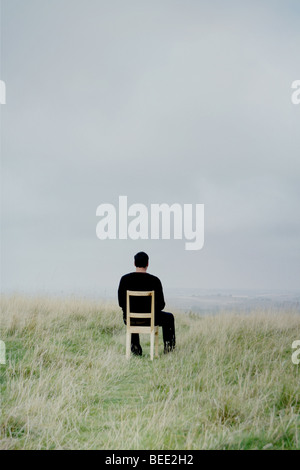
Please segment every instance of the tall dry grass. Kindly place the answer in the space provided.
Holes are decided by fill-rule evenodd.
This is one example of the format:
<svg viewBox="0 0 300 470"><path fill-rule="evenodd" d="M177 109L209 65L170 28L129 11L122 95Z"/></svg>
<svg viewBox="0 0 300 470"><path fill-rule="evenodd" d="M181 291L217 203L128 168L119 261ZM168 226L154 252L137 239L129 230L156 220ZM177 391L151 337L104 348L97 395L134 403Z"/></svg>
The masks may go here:
<svg viewBox="0 0 300 470"><path fill-rule="evenodd" d="M164 356L162 338L160 332L160 357L152 362L149 358L149 341L147 336L141 338L144 354L141 358L133 357L127 362L125 356L125 330L119 308L112 304L76 299L29 298L12 295L1 299L1 337L6 343L7 364L1 367L1 449L210 449L299 449L299 416L300 406L299 367L291 362L293 340L300 339L300 315L295 313L257 312L249 315L225 314L203 317L191 314L176 314L177 347L174 353Z"/></svg>

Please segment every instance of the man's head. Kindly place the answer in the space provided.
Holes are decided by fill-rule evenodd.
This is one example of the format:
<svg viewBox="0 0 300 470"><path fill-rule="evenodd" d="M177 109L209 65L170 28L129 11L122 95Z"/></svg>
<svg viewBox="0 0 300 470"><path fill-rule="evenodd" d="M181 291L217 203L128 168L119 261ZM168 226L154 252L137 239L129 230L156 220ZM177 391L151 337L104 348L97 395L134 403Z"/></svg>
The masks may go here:
<svg viewBox="0 0 300 470"><path fill-rule="evenodd" d="M146 268L148 267L149 259L148 255L144 252L138 252L134 257L134 263L137 268Z"/></svg>

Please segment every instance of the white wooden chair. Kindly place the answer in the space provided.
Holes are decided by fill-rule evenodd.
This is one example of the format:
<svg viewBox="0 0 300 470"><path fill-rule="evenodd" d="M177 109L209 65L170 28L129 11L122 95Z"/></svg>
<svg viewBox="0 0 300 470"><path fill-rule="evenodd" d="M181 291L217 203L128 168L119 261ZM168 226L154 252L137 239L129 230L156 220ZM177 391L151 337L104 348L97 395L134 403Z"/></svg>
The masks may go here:
<svg viewBox="0 0 300 470"><path fill-rule="evenodd" d="M146 334L150 334L150 357L153 361L154 351L154 341L155 343L155 356L158 357L158 334L159 328L157 324L155 327L154 308L154 299L155 291L131 291L127 290L126 307L127 314L126 323L127 330L126 331L126 356L128 360L130 358L131 346L131 333ZM130 311L130 297L144 297L151 296L151 312L147 313L138 313ZM131 319L150 319L150 326L136 325L131 325Z"/></svg>

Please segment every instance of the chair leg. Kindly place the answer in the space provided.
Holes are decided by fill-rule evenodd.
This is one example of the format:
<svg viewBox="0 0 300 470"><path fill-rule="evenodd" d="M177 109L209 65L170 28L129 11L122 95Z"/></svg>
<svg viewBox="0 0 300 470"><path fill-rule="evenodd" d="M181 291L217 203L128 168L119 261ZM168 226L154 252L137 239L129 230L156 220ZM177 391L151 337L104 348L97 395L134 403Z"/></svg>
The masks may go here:
<svg viewBox="0 0 300 470"><path fill-rule="evenodd" d="M158 329L155 333L155 356L158 357Z"/></svg>
<svg viewBox="0 0 300 470"><path fill-rule="evenodd" d="M130 359L131 345L131 333L127 331L126 334L126 358L129 359Z"/></svg>
<svg viewBox="0 0 300 470"><path fill-rule="evenodd" d="M152 331L150 335L150 357L153 362L154 350L154 331Z"/></svg>

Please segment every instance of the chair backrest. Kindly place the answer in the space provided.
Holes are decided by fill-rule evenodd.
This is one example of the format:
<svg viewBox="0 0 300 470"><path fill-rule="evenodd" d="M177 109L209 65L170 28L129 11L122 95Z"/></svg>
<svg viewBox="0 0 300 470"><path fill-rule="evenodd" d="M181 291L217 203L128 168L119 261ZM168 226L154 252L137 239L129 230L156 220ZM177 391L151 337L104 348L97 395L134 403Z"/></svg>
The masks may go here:
<svg viewBox="0 0 300 470"><path fill-rule="evenodd" d="M150 329L153 330L154 328L154 299L155 291L131 291L127 290L126 307L127 316L126 321L127 325L127 329L129 329L131 324L130 322L131 318L140 319L150 319ZM148 297L150 296L151 298L151 310L149 313L145 313L131 312L130 309L130 297Z"/></svg>

